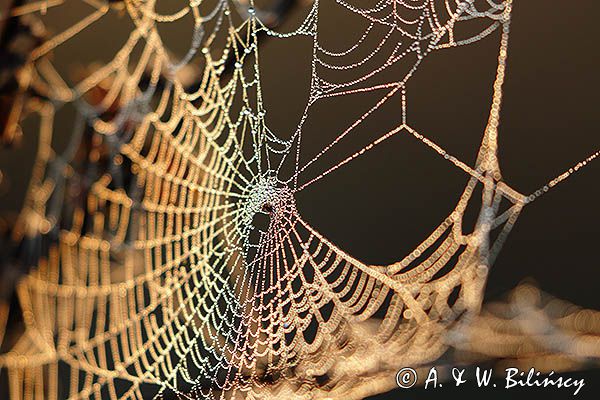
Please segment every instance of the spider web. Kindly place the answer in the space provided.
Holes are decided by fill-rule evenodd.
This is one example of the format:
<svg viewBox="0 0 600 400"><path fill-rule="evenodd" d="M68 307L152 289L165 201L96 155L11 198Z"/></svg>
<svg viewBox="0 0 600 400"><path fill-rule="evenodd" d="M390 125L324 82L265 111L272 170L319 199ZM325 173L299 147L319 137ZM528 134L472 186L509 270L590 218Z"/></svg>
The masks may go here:
<svg viewBox="0 0 600 400"><path fill-rule="evenodd" d="M39 148L25 205L13 235L31 267L16 288L26 331L0 361L8 371L12 399L102 398L115 399L170 398L288 398L346 394L375 375L395 369L399 363L419 365L436 359L448 348L442 333L479 313L487 272L523 207L597 157L598 151L530 195L521 194L503 181L497 157L497 139L510 29L512 1L382 0L372 6L339 0L337 4L368 22L355 44L343 50L331 49L319 39L319 0L310 4L303 22L292 32L275 31L276 10L241 1L193 1L171 14L159 13L156 1L87 1L92 13L64 31L49 37L33 49L18 76L18 93L30 118L39 118ZM304 220L295 207L294 195L400 133L411 135L467 175L468 181L454 211L404 259L386 266L367 265L343 251ZM498 59L489 118L475 164L471 166L445 151L410 124L406 84L430 54L481 40L499 31ZM261 89L259 38L265 35L284 41L300 35L312 39L310 94L296 130L288 137L268 129ZM121 49L107 62L86 72L82 81L70 87L53 66L52 52L117 9L135 25ZM308 139L303 127L315 104L327 98L368 93L382 94L378 101L312 158L301 162L301 142ZM391 99L402 99L397 125L354 153L311 177L308 168L326 157L367 118ZM157 27L191 17L195 21L189 52L177 60L165 48ZM52 145L55 112L66 103L77 109L69 145L59 154ZM47 1L26 4L11 10L29 25L41 23L35 13L48 7L68 7L68 1ZM465 233L462 219L468 207L481 208L474 229ZM385 35L357 59L355 54L371 44L371 34L381 28ZM405 68L390 81L379 79L399 64ZM384 385L373 384L371 391L383 390Z"/></svg>

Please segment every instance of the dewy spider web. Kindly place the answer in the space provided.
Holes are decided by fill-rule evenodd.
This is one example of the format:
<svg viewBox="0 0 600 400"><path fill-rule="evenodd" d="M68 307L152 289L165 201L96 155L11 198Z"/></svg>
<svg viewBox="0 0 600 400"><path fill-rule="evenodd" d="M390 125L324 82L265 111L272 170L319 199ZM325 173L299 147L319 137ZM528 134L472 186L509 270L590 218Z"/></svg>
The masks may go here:
<svg viewBox="0 0 600 400"><path fill-rule="evenodd" d="M383 0L370 7L337 0L338 4L370 22L357 43L341 52L329 49L318 37L319 0L315 0L300 27L289 33L276 32L265 24L270 14L243 1L192 2L171 15L159 14L153 1L85 1L95 9L89 16L35 48L18 79L22 92L31 87L40 95L28 99L26 110L40 117L39 149L26 202L13 237L36 256L17 289L26 332L0 362L8 370L11 399L103 398L138 399L155 397L208 398L335 396L356 396L381 389L373 378L402 364L417 365L435 360L447 347L442 335L452 324L466 322L479 310L487 271L523 207L596 157L597 152L531 195L522 195L503 182L497 158L497 138L509 36L511 1ZM456 209L408 256L388 266L366 265L341 250L303 220L293 203L295 194L400 132L410 134L470 176ZM406 83L430 53L476 42L500 30L498 61L489 119L474 167L460 161L411 126L406 109ZM282 39L302 35L313 39L311 94L295 133L284 139L266 127L259 64L258 34ZM121 51L71 88L56 71L47 55L120 5L135 25ZM308 138L302 128L311 108L322 99L365 92L383 93L379 101L308 162L300 163L300 143ZM324 156L389 99L401 97L398 125L355 153L315 176L307 176L308 167ZM195 22L191 49L183 59L175 62L162 44L157 26L191 15ZM65 153L58 154L51 148L55 109L66 102L77 107L76 127ZM481 209L473 232L463 232L462 217L481 187ZM374 27L387 31L380 43L358 61L349 61L356 50L365 46ZM180 76L199 54L203 60L199 81L190 89ZM375 82L382 72L402 62L410 67L391 82ZM63 2L49 1L13 8L13 14L28 14ZM480 22L476 33L462 37L458 28L469 21ZM371 65L389 42L394 45L385 62ZM342 73L362 68L368 71L346 80ZM267 215L269 227L260 230L255 218ZM364 393L357 389L369 378L374 385ZM292 162L294 172L286 176L283 165Z"/></svg>

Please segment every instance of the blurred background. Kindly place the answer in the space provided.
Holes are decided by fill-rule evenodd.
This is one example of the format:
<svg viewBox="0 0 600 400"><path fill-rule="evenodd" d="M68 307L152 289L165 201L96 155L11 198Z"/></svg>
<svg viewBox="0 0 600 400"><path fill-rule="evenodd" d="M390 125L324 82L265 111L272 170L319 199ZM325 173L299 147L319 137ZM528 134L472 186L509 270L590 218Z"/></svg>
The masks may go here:
<svg viewBox="0 0 600 400"><path fill-rule="evenodd" d="M531 193L599 148L600 114L597 110L599 87L597 40L600 34L600 3L593 0L531 0L514 2L500 133L500 165L505 181L523 194ZM469 177L412 137L401 133L297 194L297 205L303 218L346 252L369 264L388 264L404 257L453 210ZM525 208L492 269L486 289L485 302L495 300L528 278L548 293L587 308L600 309L598 242L600 238L600 162L591 164ZM472 45L437 52L428 57L407 85L408 124L469 165L473 165L488 116L495 73L499 37L498 32ZM305 36L288 39L269 39L261 42L261 76L268 126L281 137L289 137L295 129L308 98L312 39ZM381 97L368 93L324 100L314 107L305 126L301 153L306 162ZM54 55L55 62L71 76L94 62L103 63L122 45L107 34L123 39L132 28L129 20L116 14L82 33ZM18 147L0 150L0 210L5 226L20 209L35 153L37 128L33 122L23 123L24 135ZM388 103L303 175L301 183L350 155L401 121L399 98ZM324 5L319 21L319 39L339 49L358 41L367 23L333 2ZM416 389L386 393L372 399L415 398L455 395L506 398L506 393L522 398L543 393L546 398L567 398L571 392L527 389L509 391L454 389L445 387L435 392ZM189 45L192 23L179 23L161 33L173 54L182 54ZM48 12L58 31L80 19L89 10L80 2ZM59 112L55 126L56 149L64 146L71 132L73 111L66 107ZM309 5L300 3L293 6L278 31L292 30L304 19ZM568 375L587 378L581 397L591 398L594 386L599 386L600 371L593 369ZM176 10L181 4L165 6Z"/></svg>

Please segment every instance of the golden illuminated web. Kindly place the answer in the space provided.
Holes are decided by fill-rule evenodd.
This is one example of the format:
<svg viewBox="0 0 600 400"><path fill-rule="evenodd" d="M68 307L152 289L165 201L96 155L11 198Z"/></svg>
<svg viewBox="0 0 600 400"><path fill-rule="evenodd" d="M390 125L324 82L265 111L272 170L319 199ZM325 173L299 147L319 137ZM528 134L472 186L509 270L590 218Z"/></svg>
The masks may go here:
<svg viewBox="0 0 600 400"><path fill-rule="evenodd" d="M448 328L474 318L479 311L488 270L523 207L598 156L598 151L530 195L520 194L503 181L497 158L497 141L511 19L511 1L429 0L335 1L338 5L368 21L367 29L351 48L333 50L319 39L319 13L323 0L309 3L302 23L293 32L274 31L274 11L243 0L190 1L168 15L158 11L157 1L84 1L91 13L61 33L43 33L43 11L49 7L69 7L70 0L24 3L11 11L40 36L17 75L16 103L29 117L39 119L39 148L24 208L12 236L34 259L16 288L25 329L12 349L0 357L0 365L8 371L11 399L37 399L248 398L358 397L387 388L398 365L422 365L437 359L449 346L442 335ZM295 207L295 194L398 134L409 134L467 175L467 183L456 207L423 242L405 257L387 266L367 265L343 251L304 220ZM467 164L447 152L411 125L405 85L429 54L477 42L498 31L500 39L491 107L475 165ZM294 134L283 135L268 129L261 87L259 36L284 41L301 35L312 40L310 95ZM53 66L53 52L104 17L117 13L131 21L132 29L110 61L92 67L76 85L70 87ZM307 138L303 126L314 105L327 98L367 93L376 93L380 99L311 159L301 162L300 143ZM312 177L308 167L331 152L367 118L392 98L398 102L397 125L366 146ZM158 27L192 17L193 29L189 52L177 60L164 47ZM68 103L77 110L69 143L63 152L54 151L55 112ZM384 36L356 62L354 52L368 45L373 30L383 28ZM468 207L480 209L473 230L463 230L462 219ZM387 70L401 63L408 67L391 81L377 79ZM376 61L383 51L389 51L383 63ZM261 227L257 220L264 217L269 221Z"/></svg>

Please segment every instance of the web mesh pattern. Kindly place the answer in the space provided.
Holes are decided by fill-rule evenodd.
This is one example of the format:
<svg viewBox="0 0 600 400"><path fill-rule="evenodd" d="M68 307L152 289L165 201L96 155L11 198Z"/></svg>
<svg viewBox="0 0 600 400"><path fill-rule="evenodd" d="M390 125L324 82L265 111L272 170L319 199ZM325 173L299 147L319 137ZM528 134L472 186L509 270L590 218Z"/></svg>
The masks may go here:
<svg viewBox="0 0 600 400"><path fill-rule="evenodd" d="M523 207L596 157L595 153L529 196L516 191L503 181L497 158L497 138L509 36L511 1L383 0L372 5L338 0L339 5L369 22L357 43L343 50L330 49L318 38L320 0L310 4L303 23L293 32L275 31L272 11L244 1L193 1L168 16L158 12L154 1L87 1L93 12L67 30L47 38L33 50L17 79L29 116L39 118L39 149L26 203L13 236L36 257L27 261L32 267L17 287L26 332L0 363L8 369L12 399L106 398L110 399L175 398L293 398L318 393L342 393L364 379L403 363L428 363L447 349L441 333L479 311L487 271ZM305 221L296 209L294 195L397 134L410 134L466 174L469 180L455 209L412 253L389 266L366 265L340 249ZM491 109L475 166L460 161L410 125L405 84L431 53L480 41L499 30L497 69ZM267 127L261 89L259 39L263 35L283 40L297 36L310 37L313 43L310 97L295 133L285 138ZM74 87L69 87L52 66L51 52L116 9L120 8L135 27L112 60L92 70ZM310 160L300 162L304 120L321 99L367 92L381 93L381 99ZM400 100L397 126L340 162L314 176L308 176L309 166L328 154L345 137L390 99ZM190 17L195 21L190 50L183 59L175 60L162 43L157 27ZM63 104L73 104L77 110L71 142L60 155L52 147L55 110ZM26 4L12 11L36 23L39 7L69 6L59 1ZM466 233L461 224L467 207L480 207L476 228ZM353 58L357 49L367 46L376 27L385 32L365 57ZM406 68L390 82L382 78L388 69L401 64ZM294 173L284 173L289 162Z"/></svg>

